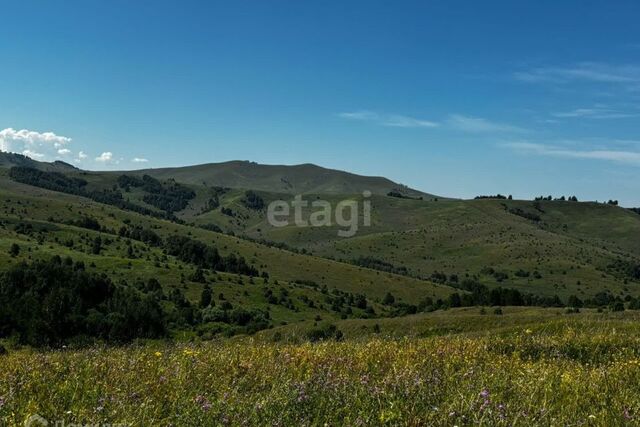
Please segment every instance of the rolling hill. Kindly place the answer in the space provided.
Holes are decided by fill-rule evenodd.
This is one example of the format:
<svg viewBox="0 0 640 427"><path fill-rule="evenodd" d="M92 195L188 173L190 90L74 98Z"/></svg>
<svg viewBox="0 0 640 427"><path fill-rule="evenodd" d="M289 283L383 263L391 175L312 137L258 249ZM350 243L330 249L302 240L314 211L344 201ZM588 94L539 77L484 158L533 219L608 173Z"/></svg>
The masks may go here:
<svg viewBox="0 0 640 427"><path fill-rule="evenodd" d="M74 166L63 161L45 162L41 162L21 154L12 153L0 151L0 168L9 168L18 166L34 168L39 170L55 172L70 172L79 170Z"/></svg>
<svg viewBox="0 0 640 427"><path fill-rule="evenodd" d="M87 172L61 162L47 163L4 153L0 157L0 253L12 255L1 258L0 271L12 270L22 261L32 262L58 255L81 263L89 271L142 290L159 286L163 291L155 296L170 320L171 331L206 336L222 333L241 333L292 322L386 317L463 304L565 305L571 298L595 304L630 301L640 297L640 245L634 237L640 230L640 215L620 207L587 202L490 199L474 200L443 199L403 187L384 178L366 177L310 166L265 166L242 161L180 168L119 172ZM289 201L300 192L308 201L322 199L334 207L347 198L361 207L365 200L371 203L371 224L365 226L360 209L356 212L358 229L353 237L341 237L338 232L346 226L335 222L323 227L274 226L266 220L266 205L275 200ZM212 294L210 311L196 309L205 291ZM303 208L302 217L307 220L315 208ZM143 285L156 279L158 285ZM362 195L367 188L373 195Z"/></svg>
<svg viewBox="0 0 640 427"><path fill-rule="evenodd" d="M174 179L179 182L187 184L209 186L219 186L232 188L249 189L289 194L308 194L312 193L331 194L357 194L367 190L380 195L395 191L408 196L415 197L431 198L435 196L412 189L383 177L371 177L358 175L342 171L325 168L311 164L305 164L289 166L281 165L265 165L247 161L231 161L223 163L213 163L186 167L138 170L130 172L138 175L147 174L161 180Z"/></svg>

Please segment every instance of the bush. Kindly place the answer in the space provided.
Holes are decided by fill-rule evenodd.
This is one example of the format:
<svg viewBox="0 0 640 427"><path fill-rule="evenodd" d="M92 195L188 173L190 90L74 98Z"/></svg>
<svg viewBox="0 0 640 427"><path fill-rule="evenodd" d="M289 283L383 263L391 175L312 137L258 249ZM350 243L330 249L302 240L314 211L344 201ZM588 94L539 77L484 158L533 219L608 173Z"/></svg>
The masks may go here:
<svg viewBox="0 0 640 427"><path fill-rule="evenodd" d="M306 335L307 339L312 342L316 342L328 340L332 339L338 341L342 340L343 334L335 325L331 324L327 324L320 327L309 330Z"/></svg>

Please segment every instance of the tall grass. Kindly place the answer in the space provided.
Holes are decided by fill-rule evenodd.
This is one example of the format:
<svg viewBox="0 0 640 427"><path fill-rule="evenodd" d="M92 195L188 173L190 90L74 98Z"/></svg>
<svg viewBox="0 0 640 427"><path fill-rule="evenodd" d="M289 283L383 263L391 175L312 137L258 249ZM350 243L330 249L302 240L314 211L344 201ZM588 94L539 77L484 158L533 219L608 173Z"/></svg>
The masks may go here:
<svg viewBox="0 0 640 427"><path fill-rule="evenodd" d="M331 342L316 344L293 344L263 343L248 339L216 343L190 344L158 344L120 348L99 348L42 352L19 350L0 357L0 420L7 425L19 425L36 413L48 420L79 424L111 423L137 426L158 425L494 425L632 425L640 422L640 327L621 320L602 323L589 321L534 327L505 335L463 336L403 339L372 338L366 341Z"/></svg>

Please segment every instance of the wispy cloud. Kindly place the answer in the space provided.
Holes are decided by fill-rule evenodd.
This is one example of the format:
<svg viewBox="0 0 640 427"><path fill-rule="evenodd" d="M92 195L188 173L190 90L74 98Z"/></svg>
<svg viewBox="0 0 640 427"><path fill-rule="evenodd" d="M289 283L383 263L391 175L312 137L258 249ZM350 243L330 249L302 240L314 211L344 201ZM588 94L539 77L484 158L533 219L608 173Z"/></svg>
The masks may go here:
<svg viewBox="0 0 640 427"><path fill-rule="evenodd" d="M371 122L382 126L408 128L433 128L442 126L446 128L469 133L520 133L527 132L527 129L508 124L494 122L483 118L467 116L458 114L451 114L446 120L439 122L427 120L396 114L383 114L367 110L358 110L360 111L338 113L339 117L349 120Z"/></svg>
<svg viewBox="0 0 640 427"><path fill-rule="evenodd" d="M580 108L569 111L552 113L552 116L559 118L578 118L601 119L616 119L636 117L640 116L638 113L629 113L607 108Z"/></svg>
<svg viewBox="0 0 640 427"><path fill-rule="evenodd" d="M465 132L472 133L520 133L527 132L526 129L508 124L493 122L483 118L466 116L457 114L449 116L447 123L451 128Z"/></svg>
<svg viewBox="0 0 640 427"><path fill-rule="evenodd" d="M625 65L614 65L602 63L588 62L583 62L571 66L563 67L545 67L535 68L525 71L515 72L514 77L518 80L531 83L540 82L566 83L573 82L590 82L616 84L630 85L635 88L640 82L640 66L627 64Z"/></svg>
<svg viewBox="0 0 640 427"><path fill-rule="evenodd" d="M132 162L137 163L147 163L149 159L136 157L132 159Z"/></svg>
<svg viewBox="0 0 640 427"><path fill-rule="evenodd" d="M366 121L375 123L382 126L408 128L433 128L439 126L437 122L396 114L383 114L371 111L363 110L358 111L338 113L338 116L344 119L360 121Z"/></svg>
<svg viewBox="0 0 640 427"><path fill-rule="evenodd" d="M567 158L599 160L630 164L636 166L640 166L640 152L624 150L610 149L594 149L582 150L555 145L551 145L527 142L514 142L512 143L503 144L504 146L524 154L530 154L544 156Z"/></svg>

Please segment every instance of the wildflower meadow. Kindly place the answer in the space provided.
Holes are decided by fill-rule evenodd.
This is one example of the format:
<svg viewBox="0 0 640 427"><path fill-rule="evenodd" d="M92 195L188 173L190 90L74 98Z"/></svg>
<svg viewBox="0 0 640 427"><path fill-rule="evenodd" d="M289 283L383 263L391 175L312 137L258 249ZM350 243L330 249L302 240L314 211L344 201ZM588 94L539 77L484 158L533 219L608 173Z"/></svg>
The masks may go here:
<svg viewBox="0 0 640 427"><path fill-rule="evenodd" d="M504 426L527 425L600 426L636 425L640 418L640 341L637 323L622 316L611 319L574 315L526 327L429 337L393 338L380 334L359 339L313 343L272 342L255 337L214 342L169 344L153 343L123 347L94 347L89 349L48 351L17 350L0 357L0 419L3 425L19 426L35 414L58 425L256 425L310 426L319 425L435 425L450 426L477 425Z"/></svg>

